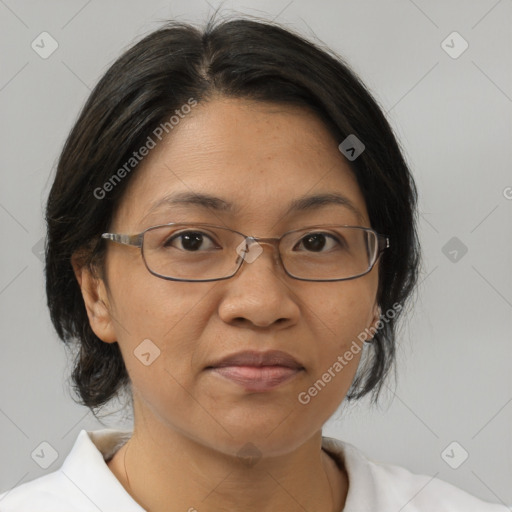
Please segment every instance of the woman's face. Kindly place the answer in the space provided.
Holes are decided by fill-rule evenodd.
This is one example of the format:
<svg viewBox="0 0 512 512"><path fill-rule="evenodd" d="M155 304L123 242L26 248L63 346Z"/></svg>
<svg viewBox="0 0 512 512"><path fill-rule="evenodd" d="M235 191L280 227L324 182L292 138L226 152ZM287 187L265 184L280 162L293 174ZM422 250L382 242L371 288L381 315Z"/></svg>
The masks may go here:
<svg viewBox="0 0 512 512"><path fill-rule="evenodd" d="M245 262L234 278L211 282L178 282L161 279L147 272L139 249L109 242L106 260L107 289L100 281L98 292L108 307L101 313L89 315L93 329L106 342L118 341L131 380L135 404L136 426L172 430L206 446L231 454L250 442L262 452L275 455L289 452L317 433L343 400L354 376L361 354L353 349L358 334L375 324L378 268L357 279L334 282L306 282L288 277L275 261L272 247L262 244L263 252L251 263ZM310 225L335 223L371 227L364 200L354 176L337 147L338 143L315 115L304 109L233 99L220 98L199 105L174 128L169 137L149 153L132 180L113 219L112 232L136 234L151 226L173 222L203 222L228 227L254 237L277 237L287 231ZM260 352L275 350L287 352L304 368L271 390L254 391L207 368L216 361L245 349ZM212 195L232 205L232 211L219 210L194 204L161 203L162 198L185 192ZM350 201L356 211L342 204L326 204L286 214L290 203L302 197L335 192ZM308 390L330 369L331 379L315 393ZM352 345L353 358L332 370Z"/></svg>

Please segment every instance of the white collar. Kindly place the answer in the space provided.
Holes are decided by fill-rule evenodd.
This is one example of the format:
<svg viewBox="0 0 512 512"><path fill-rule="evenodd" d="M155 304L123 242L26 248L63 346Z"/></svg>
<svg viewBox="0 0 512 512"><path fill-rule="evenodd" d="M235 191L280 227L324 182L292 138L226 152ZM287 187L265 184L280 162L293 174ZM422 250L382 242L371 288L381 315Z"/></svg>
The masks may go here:
<svg viewBox="0 0 512 512"><path fill-rule="evenodd" d="M103 429L94 431L81 430L71 450L59 471L63 473L99 510L121 510L125 512L144 512L143 508L132 498L112 472L105 461L109 459L118 448L131 437L132 432L112 429Z"/></svg>

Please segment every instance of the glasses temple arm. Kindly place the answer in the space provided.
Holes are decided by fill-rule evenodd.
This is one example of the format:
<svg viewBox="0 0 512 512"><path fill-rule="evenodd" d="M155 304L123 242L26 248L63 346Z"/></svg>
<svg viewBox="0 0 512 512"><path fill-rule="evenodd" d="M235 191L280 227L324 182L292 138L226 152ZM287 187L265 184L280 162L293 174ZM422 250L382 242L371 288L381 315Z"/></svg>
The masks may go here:
<svg viewBox="0 0 512 512"><path fill-rule="evenodd" d="M111 233L102 233L101 238L113 241L122 244L135 246L140 247L142 243L142 234L129 235L125 234Z"/></svg>
<svg viewBox="0 0 512 512"><path fill-rule="evenodd" d="M379 253L390 247L390 243L389 239L390 238L385 235L380 235L379 233L378 238L378 249Z"/></svg>

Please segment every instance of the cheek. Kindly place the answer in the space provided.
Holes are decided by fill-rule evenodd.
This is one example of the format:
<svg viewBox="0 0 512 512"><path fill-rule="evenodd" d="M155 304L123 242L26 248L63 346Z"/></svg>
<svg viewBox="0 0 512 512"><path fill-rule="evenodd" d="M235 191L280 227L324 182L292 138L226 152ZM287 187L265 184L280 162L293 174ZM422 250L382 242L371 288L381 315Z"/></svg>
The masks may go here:
<svg viewBox="0 0 512 512"><path fill-rule="evenodd" d="M132 385L133 392L144 406L158 416L173 424L179 430L186 431L189 426L189 421L206 422L208 417L201 408L190 398L196 395L195 371L197 373L197 364L199 341L209 319L213 313L209 305L208 296L210 290L216 283L197 283L197 284L170 282L148 275L137 281L137 276L131 275L129 285L121 284L116 290L115 317L121 327L117 328L119 345ZM219 427L215 424L209 424L209 428Z"/></svg>
<svg viewBox="0 0 512 512"><path fill-rule="evenodd" d="M111 294L114 298L112 305L113 321L119 325L115 328L118 332L120 343L134 343L139 342L146 338L157 340L161 343L171 335L181 330L184 324L195 327L197 323L186 320L205 310L205 299L213 283L184 283L162 279L149 273L138 253L132 259L126 258L109 269L109 278L112 290Z"/></svg>
<svg viewBox="0 0 512 512"><path fill-rule="evenodd" d="M335 350L342 350L354 340L361 333L370 326L373 318L377 288L377 280L369 275L359 279L337 283L332 287L325 287L316 294L317 300L312 300L306 309L311 312L309 323L316 326L317 334L324 333L320 339L326 340L323 344L324 348L331 348Z"/></svg>
<svg viewBox="0 0 512 512"><path fill-rule="evenodd" d="M309 372L307 388L303 390L305 392L302 403L309 400L312 407L318 410L328 410L333 413L345 395L352 382L360 360L363 344L361 335L372 323L377 287L377 281L369 275L359 279L340 283L330 288L325 287L317 293L318 300L311 302L306 309L309 313L308 323L312 331L312 338L316 343L312 365Z"/></svg>
<svg viewBox="0 0 512 512"><path fill-rule="evenodd" d="M144 266L132 263L129 268L112 268L110 272L111 294L114 299L111 303L112 320L115 326L118 342L129 374L134 386L142 385L159 387L161 382L172 381L171 373L181 383L190 378L190 372L196 347L196 340L201 339L201 334L213 312L208 300L209 293L216 283L183 283L164 280L150 274Z"/></svg>

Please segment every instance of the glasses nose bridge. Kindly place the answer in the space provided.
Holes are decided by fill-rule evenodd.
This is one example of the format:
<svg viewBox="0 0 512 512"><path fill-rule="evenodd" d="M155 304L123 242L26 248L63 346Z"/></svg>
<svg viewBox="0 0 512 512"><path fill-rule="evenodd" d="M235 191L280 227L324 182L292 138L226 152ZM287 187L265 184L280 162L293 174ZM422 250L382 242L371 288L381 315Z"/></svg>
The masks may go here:
<svg viewBox="0 0 512 512"><path fill-rule="evenodd" d="M255 241L261 245L261 244L270 245L278 249L281 239L280 237L258 237L248 236L245 238L250 240Z"/></svg>
<svg viewBox="0 0 512 512"><path fill-rule="evenodd" d="M282 256L280 252L279 247L282 237L263 237L245 236L246 243L249 239L250 242L255 242L261 245L267 245L272 246L275 250L273 251L275 262L282 262Z"/></svg>
<svg viewBox="0 0 512 512"><path fill-rule="evenodd" d="M261 245L268 245L273 247L276 251L279 256L279 252L280 254L279 248L280 242L281 244L282 237L255 237L249 236L245 238L248 239L252 241L254 241Z"/></svg>

